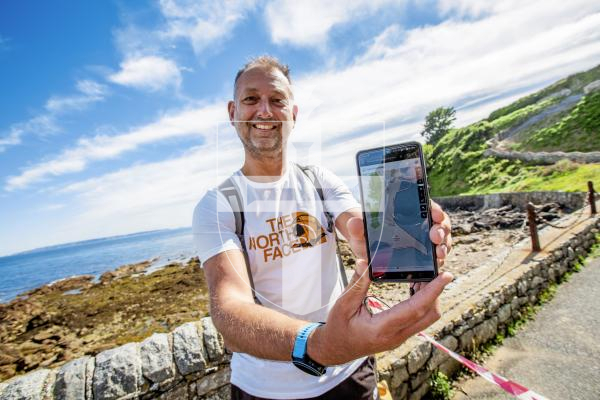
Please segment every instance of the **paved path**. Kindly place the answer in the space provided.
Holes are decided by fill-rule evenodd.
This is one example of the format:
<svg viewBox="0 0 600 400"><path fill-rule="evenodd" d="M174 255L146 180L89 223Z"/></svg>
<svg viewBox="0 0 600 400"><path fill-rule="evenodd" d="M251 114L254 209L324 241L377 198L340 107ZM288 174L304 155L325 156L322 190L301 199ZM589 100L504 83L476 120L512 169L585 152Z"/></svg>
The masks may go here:
<svg viewBox="0 0 600 400"><path fill-rule="evenodd" d="M600 258L595 258L587 263L580 273L573 274L569 282L559 285L556 296L538 312L534 321L529 321L516 337L506 339L503 345L484 363L487 368L519 383L550 399L596 400L600 398ZM453 400L475 399L479 400L496 399L513 399L497 387L478 377L465 382L460 385L465 394L458 392Z"/></svg>

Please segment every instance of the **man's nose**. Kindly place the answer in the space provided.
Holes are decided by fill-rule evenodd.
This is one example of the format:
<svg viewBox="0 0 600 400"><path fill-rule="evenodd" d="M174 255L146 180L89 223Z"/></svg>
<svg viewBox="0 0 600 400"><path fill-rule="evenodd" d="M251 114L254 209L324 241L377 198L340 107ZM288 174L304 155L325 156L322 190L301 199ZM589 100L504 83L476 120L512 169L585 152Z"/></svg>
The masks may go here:
<svg viewBox="0 0 600 400"><path fill-rule="evenodd" d="M261 118L272 118L273 114L272 113L271 107L269 102L268 99L263 99L259 102L258 106L258 110L256 116L256 117Z"/></svg>

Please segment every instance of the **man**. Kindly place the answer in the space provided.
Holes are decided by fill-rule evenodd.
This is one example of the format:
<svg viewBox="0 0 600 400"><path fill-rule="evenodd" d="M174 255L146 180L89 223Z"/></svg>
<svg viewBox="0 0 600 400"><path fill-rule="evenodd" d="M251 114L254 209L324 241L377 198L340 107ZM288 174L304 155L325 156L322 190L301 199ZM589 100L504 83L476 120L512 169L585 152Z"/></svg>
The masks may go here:
<svg viewBox="0 0 600 400"><path fill-rule="evenodd" d="M367 399L376 396L376 382L372 354L394 348L438 319L440 314L437 298L452 277L446 272L427 285L415 285L418 292L411 298L382 313L371 315L363 304L369 285L362 217L359 206L343 183L329 171L318 168L315 174L323 190L327 210L333 214L336 228L349 242L358 259L355 274L345 291L336 264L334 234L323 228L327 225L323 205L314 185L300 168L287 160L286 145L295 123L298 110L294 100L288 68L272 57L264 56L251 61L240 70L235 81L234 100L228 103L229 118L244 146L245 159L242 168L231 176L243 198L245 219L243 236L252 277L248 273L241 243L235 233L236 227L233 209L219 190L209 190L196 207L193 222L194 241L199 251L210 293L210 311L214 324L223 336L227 347L234 352L231 363L232 399L272 398L277 399L320 398ZM437 255L443 261L450 247L450 225L447 216L434 204L431 238L437 245ZM250 288L253 280L256 293Z"/></svg>

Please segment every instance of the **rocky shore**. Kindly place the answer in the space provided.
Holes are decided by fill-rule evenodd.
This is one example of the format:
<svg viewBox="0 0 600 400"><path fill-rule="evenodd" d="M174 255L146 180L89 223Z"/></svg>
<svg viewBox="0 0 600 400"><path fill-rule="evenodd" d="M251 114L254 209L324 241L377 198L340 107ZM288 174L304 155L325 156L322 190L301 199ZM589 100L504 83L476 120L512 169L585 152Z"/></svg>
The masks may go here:
<svg viewBox="0 0 600 400"><path fill-rule="evenodd" d="M105 273L94 283L94 276L88 275L67 278L22 294L10 302L0 306L0 381L42 367L56 367L74 358L92 354L130 342L142 340L155 332L168 332L185 322L197 320L208 314L208 299L205 282L197 259L191 259L185 265L174 263L149 274L145 273L151 262L123 266Z"/></svg>
<svg viewBox="0 0 600 400"><path fill-rule="evenodd" d="M186 322L195 321L208 314L208 297L205 280L198 259L191 259L185 264L174 263L148 274L151 261L121 267L105 273L96 282L91 275L68 278L24 293L8 303L0 305L0 381L43 367L52 368L84 355L94 355L104 350L131 342L144 340L155 332L168 332ZM493 257L500 247L507 247L525 237L525 213L506 205L499 209L490 209L482 212L460 211L452 212L454 247L444 268L459 277L478 267L482 261ZM394 304L408 297L407 285L403 284L372 285L372 293ZM544 218L550 221L559 218L564 212L556 203L538 207ZM340 242L341 255L350 275L354 263L354 257L346 242Z"/></svg>

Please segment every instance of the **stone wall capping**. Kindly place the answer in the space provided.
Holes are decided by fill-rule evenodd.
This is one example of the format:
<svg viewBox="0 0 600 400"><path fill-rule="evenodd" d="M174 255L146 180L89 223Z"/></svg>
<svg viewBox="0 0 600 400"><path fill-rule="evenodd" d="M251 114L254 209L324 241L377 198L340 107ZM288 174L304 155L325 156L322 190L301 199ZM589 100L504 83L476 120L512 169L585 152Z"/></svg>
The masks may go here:
<svg viewBox="0 0 600 400"><path fill-rule="evenodd" d="M58 399L71 400L86 399L86 367L90 358L89 356L85 356L71 361L63 365L57 370L56 381L54 387L54 397Z"/></svg>
<svg viewBox="0 0 600 400"><path fill-rule="evenodd" d="M224 343L223 339L221 335L217 330L212 321L211 317L205 317L201 319L201 323L204 334L204 344L209 358L211 362L218 362L222 359L225 354L224 349Z"/></svg>
<svg viewBox="0 0 600 400"><path fill-rule="evenodd" d="M172 380L175 376L175 366L172 355L172 351L170 345L168 335L164 333L156 333L143 341L140 346L143 376L150 380L153 383L163 382Z"/></svg>
<svg viewBox="0 0 600 400"><path fill-rule="evenodd" d="M124 399L133 398L139 395L142 388L143 378L139 343L129 343L119 347L101 352L96 357L95 370L93 376L93 390L94 400Z"/></svg>
<svg viewBox="0 0 600 400"><path fill-rule="evenodd" d="M202 337L202 332L197 324L193 322L189 322L178 327L173 332L173 352L177 368L180 374L184 376L196 372L202 372L206 369L207 363L207 356Z"/></svg>
<svg viewBox="0 0 600 400"><path fill-rule="evenodd" d="M18 376L4 382L6 384L0 395L1 400L8 399L44 400L44 393L45 385L50 373L50 369L39 369L27 374Z"/></svg>

